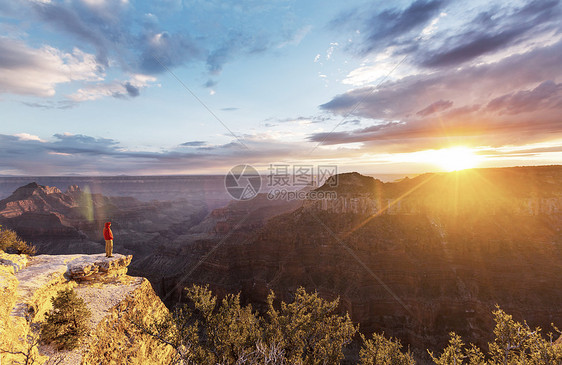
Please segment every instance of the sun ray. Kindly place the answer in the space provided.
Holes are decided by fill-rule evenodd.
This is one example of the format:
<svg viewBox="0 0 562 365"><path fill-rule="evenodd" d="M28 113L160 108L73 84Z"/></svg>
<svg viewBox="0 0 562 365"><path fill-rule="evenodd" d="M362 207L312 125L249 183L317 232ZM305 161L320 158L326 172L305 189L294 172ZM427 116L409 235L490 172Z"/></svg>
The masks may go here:
<svg viewBox="0 0 562 365"><path fill-rule="evenodd" d="M383 214L387 210L412 193L431 180L431 179L437 175L431 175L425 179L415 186L401 195L397 198L380 209L375 213L371 215L351 229L344 234L341 238L344 239L350 236L354 232L364 226L373 219Z"/></svg>

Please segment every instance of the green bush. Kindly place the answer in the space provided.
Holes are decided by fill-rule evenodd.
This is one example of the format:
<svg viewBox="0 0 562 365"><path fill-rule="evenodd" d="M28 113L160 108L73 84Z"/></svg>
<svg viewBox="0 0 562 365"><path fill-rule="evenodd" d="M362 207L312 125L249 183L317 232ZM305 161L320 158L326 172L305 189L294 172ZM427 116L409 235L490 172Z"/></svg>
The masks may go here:
<svg viewBox="0 0 562 365"><path fill-rule="evenodd" d="M158 321L146 324L140 318L133 319L133 323L142 330L175 349L178 359L186 363L202 364L337 364L343 357L343 347L350 343L357 330L347 315L343 316L337 313L338 300L331 302L325 301L316 294L309 294L303 288L299 288L292 303L280 303L280 310L273 307L274 296L272 292L268 299L268 310L263 317L253 311L252 306L241 306L239 295L228 295L220 302L207 287L193 286L187 290L189 303L178 308L173 313Z"/></svg>
<svg viewBox="0 0 562 365"><path fill-rule="evenodd" d="M36 247L22 240L14 231L0 227L0 250L10 253L22 254L33 255L36 253Z"/></svg>
<svg viewBox="0 0 562 365"><path fill-rule="evenodd" d="M348 316L337 314L338 300L329 302L300 288L296 291L294 301L274 306L274 295L272 291L268 299L268 310L262 315L254 312L250 305L241 307L239 295L227 295L222 301L218 300L207 287L193 286L186 291L189 304L183 305L162 319L148 324L139 319L133 320L134 324L146 333L175 349L177 359L180 363L195 364L295 364L299 365L318 364L338 364L343 360L343 348L349 344L358 330ZM436 355L428 351L433 363L439 365L562 365L562 345L555 344L553 333L543 337L540 328L532 329L524 322L520 324L498 307L492 314L496 323L493 333L496 339L489 344L487 354L473 344L466 346L461 337L454 332L450 333L450 341L440 354ZM375 333L369 338L360 333L362 344L359 354L359 363L365 365L415 365L413 353L408 349L404 352L399 339L390 339Z"/></svg>
<svg viewBox="0 0 562 365"><path fill-rule="evenodd" d="M82 339L89 333L88 321L91 314L84 301L71 289L67 289L58 292L56 297L51 298L53 309L46 317L46 321L41 325L41 337L43 342L54 345L57 350L71 350L79 346Z"/></svg>
<svg viewBox="0 0 562 365"><path fill-rule="evenodd" d="M381 334L374 333L371 339L367 339L362 333L361 336L363 343L360 353L361 364L368 365L410 365L415 364L413 357L409 350L405 354L401 350L402 346L399 340L388 339Z"/></svg>
<svg viewBox="0 0 562 365"><path fill-rule="evenodd" d="M493 333L495 337L494 341L488 344L489 350L487 356L473 344L469 348L465 348L461 337L454 333L450 334L451 338L448 345L439 357L435 357L433 353L429 352L435 364L442 365L460 365L464 364L471 365L524 365L557 365L562 364L562 346L554 344L552 332L548 334L546 339L542 336L540 328L531 329L526 322L521 323L513 320L513 318L498 307L493 313L496 324Z"/></svg>

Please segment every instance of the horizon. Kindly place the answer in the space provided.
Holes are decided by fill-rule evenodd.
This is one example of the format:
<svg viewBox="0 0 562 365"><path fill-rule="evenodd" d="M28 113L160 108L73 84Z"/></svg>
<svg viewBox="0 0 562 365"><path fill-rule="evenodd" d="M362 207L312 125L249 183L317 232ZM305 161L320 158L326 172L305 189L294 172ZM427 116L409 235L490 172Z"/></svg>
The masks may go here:
<svg viewBox="0 0 562 365"><path fill-rule="evenodd" d="M558 20L562 12L561 1L479 1L468 4L438 0L406 0L395 3L354 1L342 3L275 1L265 3L244 1L233 4L226 2L168 1L157 3L130 0L16 1L0 5L0 54L9 55L0 58L0 101L4 118L0 132L0 176L141 176L224 175L235 165L249 164L262 171L270 165L333 165L349 171L368 171L372 174L404 175L481 168L561 164L562 160L562 25Z"/></svg>
<svg viewBox="0 0 562 365"><path fill-rule="evenodd" d="M401 175L405 176L409 175L438 174L460 172L470 170L480 170L501 169L522 168L545 167L551 167L562 166L562 164L540 164L536 165L519 165L491 167L474 167L447 171L441 170L429 170L421 172L384 173L362 171L350 169L343 171L338 171L337 174L356 173L367 176L377 176L375 175L388 176ZM59 175L7 175L0 174L0 177L28 178L32 178L36 177L41 178L62 178L67 177L71 178L76 177L94 177L107 178L130 177L204 177L208 176L219 177L224 177L227 172L225 173L213 173L202 174L194 173L172 174L154 174L150 175L132 174L100 175L75 174ZM263 178L266 173L267 168L262 169L257 169L260 174Z"/></svg>

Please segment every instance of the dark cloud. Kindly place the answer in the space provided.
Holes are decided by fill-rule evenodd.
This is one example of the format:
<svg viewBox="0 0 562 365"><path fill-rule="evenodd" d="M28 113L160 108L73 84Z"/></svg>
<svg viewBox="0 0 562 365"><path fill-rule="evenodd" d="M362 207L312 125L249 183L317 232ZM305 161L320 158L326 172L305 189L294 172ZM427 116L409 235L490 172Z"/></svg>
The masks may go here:
<svg viewBox="0 0 562 365"><path fill-rule="evenodd" d="M200 60L205 52L199 45L186 34L180 33L171 34L167 32L159 33L148 33L140 43L140 47L142 51L140 58L140 70L145 73L153 74L166 72L166 68L173 68L188 63Z"/></svg>
<svg viewBox="0 0 562 365"><path fill-rule="evenodd" d="M488 10L479 14L469 23L468 29L445 38L439 48L429 47L429 51L422 53L417 57L420 64L427 67L439 67L459 65L485 54L489 54L527 39L531 36L550 31L560 27L559 21L561 14L558 0L550 1L535 0L519 8L511 11L505 10L493 15Z"/></svg>
<svg viewBox="0 0 562 365"><path fill-rule="evenodd" d="M351 120L346 120L342 123L340 124L343 125L358 125L362 122L358 119L355 119Z"/></svg>
<svg viewBox="0 0 562 365"><path fill-rule="evenodd" d="M58 153L98 155L112 153L118 150L118 142L112 139L100 138L96 138L79 134L76 135L72 134L55 134L54 137L58 140L48 144L48 150Z"/></svg>
<svg viewBox="0 0 562 365"><path fill-rule="evenodd" d="M191 141L187 142L180 144L181 146L190 147L199 147L203 146L207 144L207 142L203 141Z"/></svg>
<svg viewBox="0 0 562 365"><path fill-rule="evenodd" d="M377 88L358 88L337 96L319 108L340 115L347 115L352 109L355 116L379 121L369 127L331 134L321 133L310 135L309 141L331 144L359 142L396 149L417 149L421 146L431 147L431 143L440 144L449 144L453 141L470 144L495 146L512 143L536 142L562 134L559 117L562 113L562 85L554 82L562 77L562 42L553 45L535 49L526 53L513 55L494 63L411 76L384 84Z"/></svg>
<svg viewBox="0 0 562 365"><path fill-rule="evenodd" d="M88 10L78 6L70 7L53 2L30 2L35 14L43 21L60 30L64 31L73 35L95 47L97 52L97 59L101 66L108 66L108 44L105 39L110 34L120 34L123 32L114 33L115 27L94 17L89 16L84 12ZM99 27L104 26L106 36L104 37Z"/></svg>
<svg viewBox="0 0 562 365"><path fill-rule="evenodd" d="M209 79L204 85L205 88L211 88L217 85L217 82L211 79Z"/></svg>
<svg viewBox="0 0 562 365"><path fill-rule="evenodd" d="M317 115L313 116L302 116L291 118L270 118L266 121L270 122L272 121L278 123L283 123L296 122L307 121L314 124L317 123L321 123L332 120L334 119L330 116L326 115Z"/></svg>
<svg viewBox="0 0 562 365"><path fill-rule="evenodd" d="M400 37L410 33L415 30L419 31L425 27L433 17L439 14L439 13L446 3L446 1L440 0L434 0L430 1L422 0L417 0L404 10L386 10L374 15L367 23L368 35L364 52L370 52L385 46L392 45Z"/></svg>
<svg viewBox="0 0 562 365"><path fill-rule="evenodd" d="M129 82L126 82L124 85L126 90L129 97L136 97L140 95L140 89L137 87L136 87Z"/></svg>
<svg viewBox="0 0 562 365"><path fill-rule="evenodd" d="M417 112L416 115L422 116L426 116L434 113L442 111L449 108L453 105L453 102L449 100L440 100L435 102L423 109Z"/></svg>
<svg viewBox="0 0 562 365"><path fill-rule="evenodd" d="M562 72L559 66L562 62L562 41L550 46L539 48L523 54L516 54L495 63L479 65L456 70L446 70L429 74L420 74L406 77L393 82L388 82L377 88L369 87L358 88L336 96L330 101L320 106L321 109L340 115L347 115L352 109L355 116L376 119L395 120L413 116L417 112L440 100L448 100L460 106L466 104L468 98L483 99L468 103L487 103L497 96L518 90L548 80L554 80L560 77Z"/></svg>
<svg viewBox="0 0 562 365"><path fill-rule="evenodd" d="M430 32L422 32L443 13L447 13L451 7L458 11L459 3L442 0L417 0L404 9L382 9L370 5L348 11L341 14L330 23L331 28L353 31L360 30L359 46L352 44L347 47L362 56L372 53L382 52L392 46L392 54L407 56L407 62L413 65L434 68L454 67L476 59L481 56L491 55L508 47L530 41L539 36L546 36L561 30L560 18L562 14L559 0L540 0L528 1L519 6L515 6L510 3L488 4L485 9L463 23L445 26Z"/></svg>
<svg viewBox="0 0 562 365"><path fill-rule="evenodd" d="M550 80L542 83L533 90L522 90L515 93L506 94L491 100L486 107L487 110L499 112L501 114L517 114L525 112L529 112L541 109L544 110L558 107L562 108L562 83L556 83Z"/></svg>
<svg viewBox="0 0 562 365"><path fill-rule="evenodd" d="M416 0L407 7L403 9L396 8L381 10L379 5L359 8L348 10L342 13L330 22L330 28L334 28L338 29L345 28L352 31L359 30L365 35L361 46L357 51L362 55L383 49L391 45L411 45L413 40L426 25L444 8L447 3L445 0Z"/></svg>

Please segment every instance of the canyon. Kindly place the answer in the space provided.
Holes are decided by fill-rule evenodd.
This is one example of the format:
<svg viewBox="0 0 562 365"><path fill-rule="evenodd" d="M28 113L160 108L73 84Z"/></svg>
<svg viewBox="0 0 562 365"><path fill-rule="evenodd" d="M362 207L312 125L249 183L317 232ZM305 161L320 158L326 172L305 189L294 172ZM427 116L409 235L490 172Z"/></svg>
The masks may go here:
<svg viewBox="0 0 562 365"><path fill-rule="evenodd" d="M562 325L562 284L558 279L562 273L562 166L540 166L497 169L477 169L450 173L426 174L389 183L356 173L339 174L312 192L307 200L271 200L263 193L248 201L232 201L221 206L210 205L202 198L150 201L122 196L109 196L83 191L82 187L72 186L65 191L36 184L23 186L0 202L0 224L13 229L37 246L40 254L103 253L101 228L105 220L113 221L116 252L133 256L128 272L149 279L155 291L169 307L182 300L183 288L193 283L208 284L219 295L240 292L242 300L260 310L264 308L269 291L274 290L280 300L291 301L297 288L303 286L327 299L341 298L341 312L347 311L364 333L379 332L398 338L415 350L419 359L424 360L425 349L442 349L451 330L461 334L466 341L485 347L493 325L491 313L496 304L519 320L550 331L550 324ZM163 179L160 189L167 190Z"/></svg>

